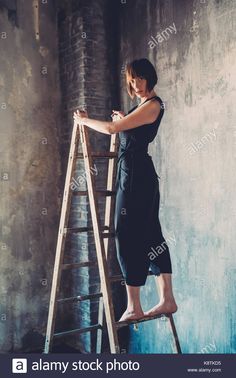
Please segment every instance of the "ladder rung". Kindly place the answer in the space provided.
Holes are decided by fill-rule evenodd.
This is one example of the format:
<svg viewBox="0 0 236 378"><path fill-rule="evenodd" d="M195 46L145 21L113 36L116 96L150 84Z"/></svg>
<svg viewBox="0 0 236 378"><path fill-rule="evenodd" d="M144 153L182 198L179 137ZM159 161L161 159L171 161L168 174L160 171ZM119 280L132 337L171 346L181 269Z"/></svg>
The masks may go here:
<svg viewBox="0 0 236 378"><path fill-rule="evenodd" d="M85 261L87 262L75 263L62 264L62 268L63 270L70 269L79 268L84 267L95 266L97 265L97 261Z"/></svg>
<svg viewBox="0 0 236 378"><path fill-rule="evenodd" d="M112 158L116 158L118 156L117 152L101 151L102 152L97 151L95 152L91 152L91 157L103 158L105 157ZM78 153L77 156L77 158L83 158L83 153Z"/></svg>
<svg viewBox="0 0 236 378"><path fill-rule="evenodd" d="M102 233L102 237L105 238L111 238L115 236L115 232L109 232L107 233Z"/></svg>
<svg viewBox="0 0 236 378"><path fill-rule="evenodd" d="M86 226L87 227L72 227L64 228L64 234L67 233L71 233L88 232L93 231L93 227L91 225L90 227ZM102 231L106 231L110 230L109 226L105 226L101 227Z"/></svg>
<svg viewBox="0 0 236 378"><path fill-rule="evenodd" d="M54 337L61 337L66 336L72 334L79 333L79 334L87 332L90 332L94 330L101 329L103 329L102 328L101 324L95 324L97 325L90 326L90 327L74 329L74 330L65 331L57 333L54 334Z"/></svg>
<svg viewBox="0 0 236 378"><path fill-rule="evenodd" d="M95 193L100 197L107 197L112 196L116 194L116 191L104 190L96 190ZM81 190L77 191L73 190L73 195L78 196L83 196L88 195L88 190L83 191Z"/></svg>
<svg viewBox="0 0 236 378"><path fill-rule="evenodd" d="M109 277L111 283L112 282L116 282L124 280L124 277L121 275L117 275ZM148 273L148 276L152 276L153 274L152 270L151 272L150 270Z"/></svg>
<svg viewBox="0 0 236 378"><path fill-rule="evenodd" d="M99 293L84 295L82 295L71 297L59 299L57 301L58 303L71 302L82 301L94 299L99 298L103 295L102 294L101 292Z"/></svg>
<svg viewBox="0 0 236 378"><path fill-rule="evenodd" d="M116 327L119 328L133 324L139 323L151 320L159 318L162 318L164 316L167 318L169 318L171 314L167 314L163 313L164 314L160 314L153 316L142 318L138 320L134 320L118 322L115 323Z"/></svg>

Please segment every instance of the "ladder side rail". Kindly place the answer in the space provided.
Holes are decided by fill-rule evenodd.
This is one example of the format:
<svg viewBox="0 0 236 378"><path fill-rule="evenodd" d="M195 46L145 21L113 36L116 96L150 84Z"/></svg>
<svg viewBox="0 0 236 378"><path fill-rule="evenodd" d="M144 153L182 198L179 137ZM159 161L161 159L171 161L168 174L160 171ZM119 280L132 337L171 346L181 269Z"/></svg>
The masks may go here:
<svg viewBox="0 0 236 378"><path fill-rule="evenodd" d="M91 154L91 150L88 137L88 133L87 129L83 124L79 124L80 136L83 151L88 192L91 212L96 250L98 263L101 287L101 290L103 294L103 301L107 325L109 339L110 345L111 353L119 353L119 345L117 331L115 323L114 311L112 298L112 294L110 286L107 264L105 253L104 245L104 241L102 235L100 221L98 214L98 208L97 199L95 195L94 184L94 177L91 175L90 168L92 161Z"/></svg>
<svg viewBox="0 0 236 378"><path fill-rule="evenodd" d="M52 284L50 298L48 317L46 335L44 353L49 353L51 347L55 325L56 313L57 305L56 301L59 290L60 276L61 278L62 263L64 252L66 234L64 233L64 229L68 222L69 216L69 209L71 202L72 193L70 189L70 185L76 162L76 151L78 144L78 125L74 122L72 133L71 142L68 161L66 177L65 181L63 197L61 209L61 213L59 227L56 250L55 260L54 264Z"/></svg>
<svg viewBox="0 0 236 378"><path fill-rule="evenodd" d="M108 159L108 174L107 179L106 190L113 190L114 173L115 163L114 159ZM110 197L106 197L105 206L105 214L104 225L109 227L110 229L111 224L112 202L112 198ZM101 297L99 301L98 312L98 323L103 325L104 321L104 313L103 298ZM101 353L102 349L102 330L98 328L97 332L96 349L96 353ZM116 133L111 135L110 142L110 146L109 151L112 152L116 152L117 150L117 135ZM109 239L107 238L105 239L104 240L104 245L106 258L108 261L108 251Z"/></svg>

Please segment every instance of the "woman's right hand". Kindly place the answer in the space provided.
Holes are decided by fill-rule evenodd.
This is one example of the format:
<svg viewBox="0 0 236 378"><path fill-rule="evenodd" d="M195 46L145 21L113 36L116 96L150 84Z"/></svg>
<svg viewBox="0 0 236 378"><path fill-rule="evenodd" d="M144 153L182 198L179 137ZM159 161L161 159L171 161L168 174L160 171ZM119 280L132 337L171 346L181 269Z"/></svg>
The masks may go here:
<svg viewBox="0 0 236 378"><path fill-rule="evenodd" d="M120 118L120 119L125 117L125 113L122 111L112 110L111 118L112 117L115 115L119 116Z"/></svg>

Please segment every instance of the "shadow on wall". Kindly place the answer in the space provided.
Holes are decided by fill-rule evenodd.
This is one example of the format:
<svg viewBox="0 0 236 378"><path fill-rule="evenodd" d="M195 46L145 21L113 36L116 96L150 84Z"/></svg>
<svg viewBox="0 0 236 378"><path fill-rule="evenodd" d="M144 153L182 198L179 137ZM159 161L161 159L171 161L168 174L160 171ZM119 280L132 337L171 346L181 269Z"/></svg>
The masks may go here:
<svg viewBox="0 0 236 378"><path fill-rule="evenodd" d="M8 19L11 23L14 26L18 27L17 10L17 1L15 0L0 0L0 11L2 11L5 9L7 10L8 14Z"/></svg>
<svg viewBox="0 0 236 378"><path fill-rule="evenodd" d="M9 350L8 353L43 353L44 350L45 338L44 336L35 330L30 330L22 339L22 347L18 350ZM69 343L63 342L59 340L55 340L52 347L50 351L50 353L82 353L79 349L72 346Z"/></svg>

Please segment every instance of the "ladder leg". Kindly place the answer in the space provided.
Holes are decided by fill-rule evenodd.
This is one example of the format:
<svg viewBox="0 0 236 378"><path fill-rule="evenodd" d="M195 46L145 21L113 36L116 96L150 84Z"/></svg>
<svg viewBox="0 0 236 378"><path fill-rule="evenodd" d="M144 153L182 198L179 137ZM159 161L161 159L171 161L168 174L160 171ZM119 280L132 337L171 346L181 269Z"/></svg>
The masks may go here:
<svg viewBox="0 0 236 378"><path fill-rule="evenodd" d="M108 164L108 174L107 179L106 190L113 190L113 181L114 163L114 159L109 159ZM112 204L111 197L106 197L105 210L105 220L104 218L105 225L110 227L111 223L111 206ZM98 323L102 325L104 325L104 309L103 298L101 297L99 301L98 318ZM102 349L102 330L98 328L97 332L96 351L96 353L101 353ZM110 146L110 152L116 152L117 134L113 134L111 135ZM108 257L108 246L109 240L107 237L104 241L104 245L106 257L106 260Z"/></svg>
<svg viewBox="0 0 236 378"><path fill-rule="evenodd" d="M87 184L90 206L94 235L98 264L101 287L102 294L108 332L111 353L120 353L120 350L116 325L114 314L114 310L113 306L112 295L109 279L108 269L104 245L104 241L102 236L100 220L98 215L99 213L98 208L97 199L95 195L95 190L94 179L91 174L90 169L92 164L91 155L91 151L88 136L88 132L86 128L81 124L79 127L84 159L86 176L87 180Z"/></svg>
<svg viewBox="0 0 236 378"><path fill-rule="evenodd" d="M167 316L168 318L169 327L174 339L173 348L173 352L176 353L180 354L182 353L178 337L174 321L172 313ZM160 296L159 287L156 279L155 279L157 291L159 296Z"/></svg>
<svg viewBox="0 0 236 378"><path fill-rule="evenodd" d="M97 330L96 351L97 354L101 354L102 350L102 331L103 330L99 329ZM98 316L98 323L102 325L102 329L104 329L104 314L100 315L101 311L103 312L103 303L101 303L102 299L100 297L99 304L99 315L101 316Z"/></svg>
<svg viewBox="0 0 236 378"><path fill-rule="evenodd" d="M171 313L168 317L168 318L170 329L173 335L174 340L173 349L175 353L182 354L181 348L180 345L178 336L175 325L174 321L173 316Z"/></svg>
<svg viewBox="0 0 236 378"><path fill-rule="evenodd" d="M59 290L59 286L61 274L61 268L64 252L65 238L64 229L67 224L69 215L69 206L71 199L71 192L70 188L71 178L76 161L75 156L76 149L77 145L77 126L74 122L74 125L72 133L71 144L68 163L62 204L60 222L57 243L55 260L53 274L52 286L51 290L49 308L47 326L45 344L44 349L44 353L49 353L52 343L55 325L57 303L56 301Z"/></svg>

